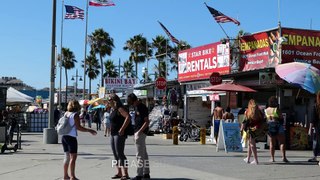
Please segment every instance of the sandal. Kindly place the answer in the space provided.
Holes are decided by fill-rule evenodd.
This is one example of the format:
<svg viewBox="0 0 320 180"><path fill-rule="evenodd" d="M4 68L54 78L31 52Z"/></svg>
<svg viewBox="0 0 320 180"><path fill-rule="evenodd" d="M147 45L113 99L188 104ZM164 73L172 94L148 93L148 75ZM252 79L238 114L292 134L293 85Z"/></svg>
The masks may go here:
<svg viewBox="0 0 320 180"><path fill-rule="evenodd" d="M113 179L119 179L123 177L117 174L112 177L110 178Z"/></svg>

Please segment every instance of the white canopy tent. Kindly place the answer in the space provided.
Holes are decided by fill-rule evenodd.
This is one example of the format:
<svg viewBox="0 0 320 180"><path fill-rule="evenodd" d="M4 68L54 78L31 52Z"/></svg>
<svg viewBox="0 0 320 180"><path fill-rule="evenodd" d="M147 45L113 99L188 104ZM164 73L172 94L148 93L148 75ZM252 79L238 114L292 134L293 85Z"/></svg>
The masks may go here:
<svg viewBox="0 0 320 180"><path fill-rule="evenodd" d="M22 93L15 89L11 87L10 86L7 90L7 105L17 104L22 103L29 103L33 102L33 98L27 95Z"/></svg>

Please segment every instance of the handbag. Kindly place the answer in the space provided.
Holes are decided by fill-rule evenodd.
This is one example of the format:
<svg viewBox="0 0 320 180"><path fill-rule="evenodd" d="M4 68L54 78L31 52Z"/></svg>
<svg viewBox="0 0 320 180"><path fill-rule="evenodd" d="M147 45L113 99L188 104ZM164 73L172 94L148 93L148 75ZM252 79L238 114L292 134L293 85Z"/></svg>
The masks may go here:
<svg viewBox="0 0 320 180"><path fill-rule="evenodd" d="M241 128L245 131L247 131L249 126L249 121L245 115L244 121L243 119L242 125L243 127Z"/></svg>

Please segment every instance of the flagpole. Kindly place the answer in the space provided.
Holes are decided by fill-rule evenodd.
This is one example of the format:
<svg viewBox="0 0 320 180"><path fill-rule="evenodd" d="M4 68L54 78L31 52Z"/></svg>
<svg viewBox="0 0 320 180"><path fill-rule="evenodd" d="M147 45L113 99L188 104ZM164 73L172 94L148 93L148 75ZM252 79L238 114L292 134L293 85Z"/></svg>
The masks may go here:
<svg viewBox="0 0 320 180"><path fill-rule="evenodd" d="M280 24L280 0L278 0L278 21Z"/></svg>
<svg viewBox="0 0 320 180"><path fill-rule="evenodd" d="M220 23L218 23L218 24L225 34L228 39L230 39L230 38L227 34L223 27L222 27Z"/></svg>
<svg viewBox="0 0 320 180"><path fill-rule="evenodd" d="M83 84L83 99L85 99L86 95L85 97L86 85L86 63L87 65L86 61L87 45L87 37L88 21L88 11L89 5L88 7L89 1L90 0L87 0L86 3L86 20L85 35L85 42L84 57L84 77L83 81L84 79ZM90 99L90 94L88 98Z"/></svg>
<svg viewBox="0 0 320 180"><path fill-rule="evenodd" d="M279 43L279 39L277 41L278 45L279 57L279 62L277 63L281 64L282 62L282 45L283 44ZM279 20L278 27L279 33L279 37L276 38L280 38L282 37L282 35L281 22Z"/></svg>
<svg viewBox="0 0 320 180"><path fill-rule="evenodd" d="M64 6L64 0L62 0L62 8L61 13L62 11L61 22L61 32L60 47L60 64L59 62L60 69L59 90L59 96L58 101L60 102L58 102L60 109L61 107L61 98L62 100L61 96L62 80L62 53L63 37L63 28L64 18L63 16L64 12L63 14Z"/></svg>

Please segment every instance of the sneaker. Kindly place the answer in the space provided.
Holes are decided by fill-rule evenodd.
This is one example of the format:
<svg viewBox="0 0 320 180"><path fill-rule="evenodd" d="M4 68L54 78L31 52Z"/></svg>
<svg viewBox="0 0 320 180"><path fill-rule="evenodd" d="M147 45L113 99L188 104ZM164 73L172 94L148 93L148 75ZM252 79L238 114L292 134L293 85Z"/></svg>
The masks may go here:
<svg viewBox="0 0 320 180"><path fill-rule="evenodd" d="M130 179L133 180L142 180L143 177L141 176L137 176L133 178Z"/></svg>
<svg viewBox="0 0 320 180"><path fill-rule="evenodd" d="M245 158L243 159L245 163L249 164L251 162L247 159L249 158Z"/></svg>
<svg viewBox="0 0 320 180"><path fill-rule="evenodd" d="M283 162L288 163L290 162L285 158L284 157Z"/></svg>
<svg viewBox="0 0 320 180"><path fill-rule="evenodd" d="M150 175L148 174L144 174L142 180L150 180Z"/></svg>
<svg viewBox="0 0 320 180"><path fill-rule="evenodd" d="M317 162L317 161L316 157L312 157L314 158L308 159L308 162Z"/></svg>
<svg viewBox="0 0 320 180"><path fill-rule="evenodd" d="M254 165L258 165L258 162L254 160L255 161L253 161L249 164Z"/></svg>

